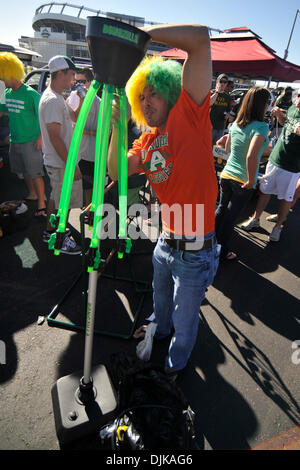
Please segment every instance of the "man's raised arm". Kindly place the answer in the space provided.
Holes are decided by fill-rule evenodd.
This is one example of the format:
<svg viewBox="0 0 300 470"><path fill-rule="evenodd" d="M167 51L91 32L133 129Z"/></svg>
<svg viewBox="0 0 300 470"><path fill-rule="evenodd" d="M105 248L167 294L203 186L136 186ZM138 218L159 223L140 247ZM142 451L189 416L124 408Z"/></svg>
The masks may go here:
<svg viewBox="0 0 300 470"><path fill-rule="evenodd" d="M210 40L207 27L195 24L171 24L169 25L158 25L140 28L149 33L153 41L161 42L170 46L184 50L188 54L183 67L182 85L192 98L198 105L202 104L211 88L212 74Z"/></svg>

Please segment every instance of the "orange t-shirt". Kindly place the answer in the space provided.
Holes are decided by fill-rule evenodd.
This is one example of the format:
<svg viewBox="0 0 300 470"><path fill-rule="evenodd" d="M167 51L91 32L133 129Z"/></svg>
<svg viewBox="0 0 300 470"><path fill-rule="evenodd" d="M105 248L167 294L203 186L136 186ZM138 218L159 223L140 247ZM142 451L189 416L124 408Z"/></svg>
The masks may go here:
<svg viewBox="0 0 300 470"><path fill-rule="evenodd" d="M153 132L145 132L134 143L130 152L140 157L140 172L144 172L155 191L162 205L162 221L164 230L172 234L191 236L201 236L214 231L214 217L217 192L217 183L212 152L211 125L209 115L210 95L209 93L202 106L198 106L183 88L175 105L170 110L165 130L161 134L156 127Z"/></svg>

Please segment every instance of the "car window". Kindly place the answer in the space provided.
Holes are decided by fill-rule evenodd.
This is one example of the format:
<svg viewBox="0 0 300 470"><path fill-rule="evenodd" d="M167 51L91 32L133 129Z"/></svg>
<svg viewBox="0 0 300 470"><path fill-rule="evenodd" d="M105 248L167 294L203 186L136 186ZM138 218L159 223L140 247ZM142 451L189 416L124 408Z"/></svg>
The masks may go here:
<svg viewBox="0 0 300 470"><path fill-rule="evenodd" d="M50 83L50 75L49 71L44 71L43 74L43 76L40 82L40 88L39 90L42 94Z"/></svg>
<svg viewBox="0 0 300 470"><path fill-rule="evenodd" d="M48 86L50 82L50 74L47 74L45 83L45 87L49 87Z"/></svg>
<svg viewBox="0 0 300 470"><path fill-rule="evenodd" d="M26 80L26 84L30 86L36 90L37 91L39 91L38 88L39 83L41 75L41 72L35 72L27 79Z"/></svg>

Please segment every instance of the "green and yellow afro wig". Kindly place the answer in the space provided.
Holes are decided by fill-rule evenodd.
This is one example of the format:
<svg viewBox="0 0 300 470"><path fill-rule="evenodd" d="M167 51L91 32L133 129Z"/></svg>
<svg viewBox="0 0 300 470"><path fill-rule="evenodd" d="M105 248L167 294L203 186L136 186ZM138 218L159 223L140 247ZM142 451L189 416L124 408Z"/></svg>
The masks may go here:
<svg viewBox="0 0 300 470"><path fill-rule="evenodd" d="M173 60L165 60L161 57L146 57L136 69L128 81L125 88L127 97L131 108L132 118L138 127L143 128L147 128L147 123L141 110L140 102L139 98L146 86L152 86L155 92L160 94L168 104L170 108L175 104L179 96L181 89L181 85L182 65Z"/></svg>
<svg viewBox="0 0 300 470"><path fill-rule="evenodd" d="M7 81L14 79L18 81L22 81L25 76L25 70L23 64L19 58L14 54L10 52L0 52L0 80Z"/></svg>

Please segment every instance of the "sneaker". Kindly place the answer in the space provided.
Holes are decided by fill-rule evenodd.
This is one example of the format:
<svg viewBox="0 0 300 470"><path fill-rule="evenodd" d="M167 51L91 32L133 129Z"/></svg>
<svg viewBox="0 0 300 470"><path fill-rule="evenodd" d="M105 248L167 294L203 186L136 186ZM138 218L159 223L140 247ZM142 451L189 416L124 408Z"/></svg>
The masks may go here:
<svg viewBox="0 0 300 470"><path fill-rule="evenodd" d="M269 236L269 240L271 241L275 241L275 242L279 241L282 229L283 228L276 225L273 228L273 229Z"/></svg>
<svg viewBox="0 0 300 470"><path fill-rule="evenodd" d="M260 225L259 219L255 219L254 217L251 217L248 221L241 225L241 228L247 231L249 231L253 229L253 228L257 228L261 226Z"/></svg>
<svg viewBox="0 0 300 470"><path fill-rule="evenodd" d="M17 208L15 212L17 216L18 215L25 213L28 209L28 206L22 202Z"/></svg>
<svg viewBox="0 0 300 470"><path fill-rule="evenodd" d="M55 230L52 232L50 232L46 230L44 230L42 236L42 238L43 242L48 243L50 238L53 232L54 234L55 232ZM66 231L66 236L71 236L71 231L72 230L68 229Z"/></svg>
<svg viewBox="0 0 300 470"><path fill-rule="evenodd" d="M70 238L69 236L65 236L61 250L60 249L61 254L76 255L81 254L82 250L81 251L81 246L77 245L75 241Z"/></svg>

